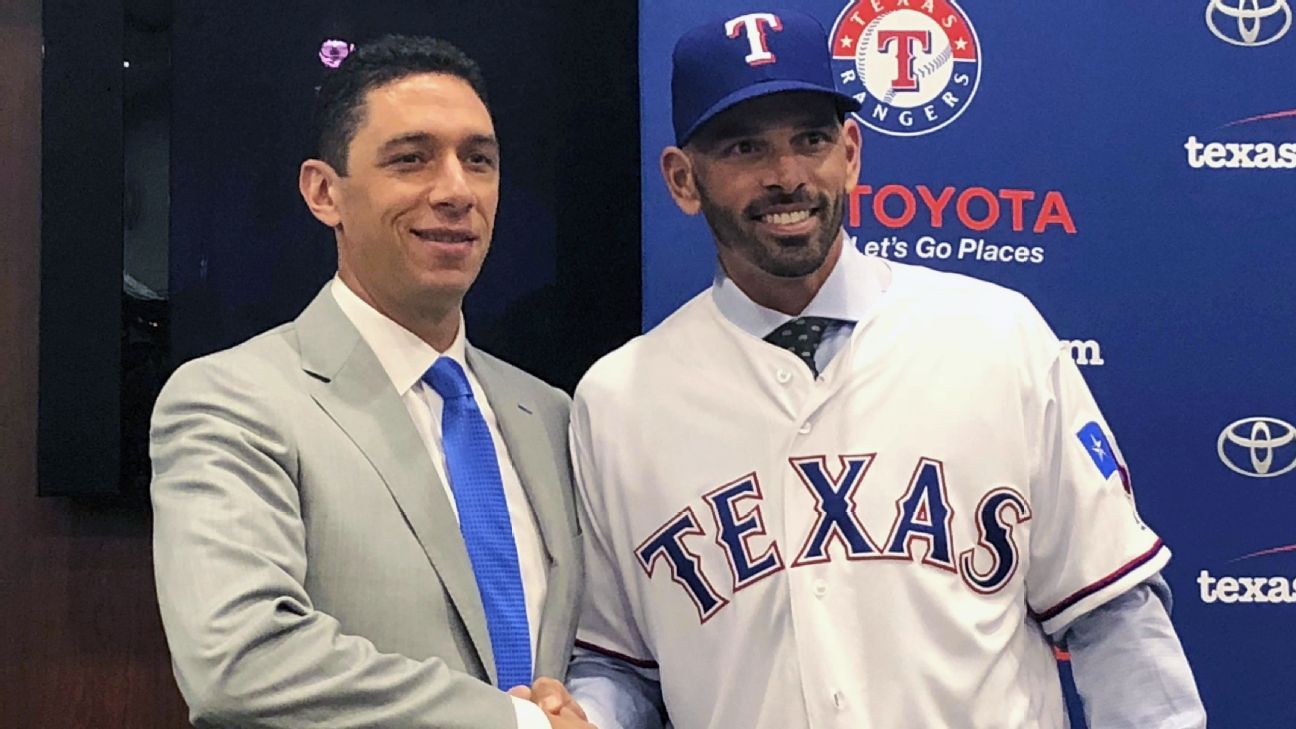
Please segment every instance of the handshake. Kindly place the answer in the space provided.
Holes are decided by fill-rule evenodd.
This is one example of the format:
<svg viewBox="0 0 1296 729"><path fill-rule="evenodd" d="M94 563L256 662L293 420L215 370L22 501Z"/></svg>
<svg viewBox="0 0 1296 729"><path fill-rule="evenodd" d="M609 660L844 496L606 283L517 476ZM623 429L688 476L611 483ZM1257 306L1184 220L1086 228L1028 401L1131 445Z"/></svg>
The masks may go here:
<svg viewBox="0 0 1296 729"><path fill-rule="evenodd" d="M556 729L597 729L594 725L589 723L585 712L573 698L561 682L551 678L538 678L531 687L519 685L509 689L507 693L518 698L531 701L543 710L552 727Z"/></svg>

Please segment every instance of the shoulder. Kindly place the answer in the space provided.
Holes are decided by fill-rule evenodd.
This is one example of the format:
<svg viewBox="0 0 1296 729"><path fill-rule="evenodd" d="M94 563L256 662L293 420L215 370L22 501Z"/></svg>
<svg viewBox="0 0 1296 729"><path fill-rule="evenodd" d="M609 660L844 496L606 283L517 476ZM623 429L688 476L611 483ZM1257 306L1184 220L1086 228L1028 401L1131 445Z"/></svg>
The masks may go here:
<svg viewBox="0 0 1296 729"><path fill-rule="evenodd" d="M595 362L581 379L575 391L575 408L579 410L593 402L606 406L621 398L629 398L638 401L651 395L651 390L680 375L696 364L696 359L690 360L688 353L712 346L722 327L721 318L708 289L693 298L648 332L635 337Z"/></svg>
<svg viewBox="0 0 1296 729"><path fill-rule="evenodd" d="M203 453L218 452L259 453L276 460L284 470L291 469L296 447L296 416L312 407L305 373L301 367L292 324L287 324L255 337L234 347L192 360L177 368L160 392L150 418L150 454L154 464L154 480L179 464L200 462Z"/></svg>
<svg viewBox="0 0 1296 729"><path fill-rule="evenodd" d="M718 324L719 315L708 289L692 299L646 333L635 337L601 358L590 368L577 386L576 397L580 398L583 391L607 387L617 388L630 379L688 364L684 354L710 338Z"/></svg>
<svg viewBox="0 0 1296 729"><path fill-rule="evenodd" d="M565 419L570 406L571 398L567 393L518 367L479 348L472 346L472 368L480 381L484 376L489 382L501 382L530 399L538 406L549 412L560 412Z"/></svg>
<svg viewBox="0 0 1296 729"><path fill-rule="evenodd" d="M934 311L964 311L973 316L1002 315L1020 315L1035 308L1024 295L1008 287L959 273L941 271L914 265L891 262L894 289L908 305Z"/></svg>
<svg viewBox="0 0 1296 729"><path fill-rule="evenodd" d="M1059 340L1033 303L1023 294L1010 288L965 275L902 264L892 264L895 274L892 293L896 294L887 313L892 326L904 328L908 336L921 338L937 352L957 352L959 357L975 357L1015 372L1023 379L1031 379L1052 365L1060 350Z"/></svg>
<svg viewBox="0 0 1296 729"><path fill-rule="evenodd" d="M300 354L295 323L287 323L263 333L232 347L191 360L181 365L169 378L158 399L159 406L175 400L208 399L221 396L252 398L263 398L269 393L282 390L301 375Z"/></svg>
<svg viewBox="0 0 1296 729"><path fill-rule="evenodd" d="M891 266L894 273L892 285L897 311L943 330L965 330L982 336L993 335L1012 337L1051 335L1038 310L1024 294L1010 288L966 275L893 262Z"/></svg>

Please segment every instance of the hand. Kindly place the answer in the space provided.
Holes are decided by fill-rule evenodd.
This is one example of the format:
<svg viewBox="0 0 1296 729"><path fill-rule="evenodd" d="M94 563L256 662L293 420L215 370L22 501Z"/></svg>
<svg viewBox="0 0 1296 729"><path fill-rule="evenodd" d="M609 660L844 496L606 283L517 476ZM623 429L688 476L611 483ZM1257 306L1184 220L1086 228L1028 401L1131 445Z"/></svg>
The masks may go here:
<svg viewBox="0 0 1296 729"><path fill-rule="evenodd" d="M564 719L578 720L580 724L555 724L555 726L588 726L588 719L584 711L560 682L554 679L542 677L536 680L532 687L518 686L509 689L508 693L524 700L530 700L542 709L550 718L551 724L557 716Z"/></svg>
<svg viewBox="0 0 1296 729"><path fill-rule="evenodd" d="M550 722L552 729L596 729L598 728L584 720L578 718L573 714L566 714L557 716L546 714L546 717Z"/></svg>

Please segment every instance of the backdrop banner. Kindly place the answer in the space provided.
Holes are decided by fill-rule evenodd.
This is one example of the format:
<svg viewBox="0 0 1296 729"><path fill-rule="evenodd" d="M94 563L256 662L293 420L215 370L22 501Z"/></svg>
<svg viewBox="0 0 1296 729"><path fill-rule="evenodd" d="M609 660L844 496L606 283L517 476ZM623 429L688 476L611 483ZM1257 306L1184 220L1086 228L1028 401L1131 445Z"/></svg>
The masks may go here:
<svg viewBox="0 0 1296 729"><path fill-rule="evenodd" d="M972 0L788 0L779 6L810 12L828 29L838 87L862 100L863 170L846 212L848 241L870 255L977 276L1022 291L1034 301L1080 366L1128 460L1141 514L1175 554L1164 573L1175 593L1173 616L1215 727L1289 727L1296 715L1291 629L1296 623L1296 436L1296 309L1292 302L1296 267L1296 44L1290 0L1183 0L1160 3L1041 2ZM640 0L644 329L650 328L712 281L714 249L703 219L679 213L660 178L658 155L673 139L670 120L670 56L676 38L699 22L778 8L731 1ZM1084 726L1072 696L1072 725Z"/></svg>

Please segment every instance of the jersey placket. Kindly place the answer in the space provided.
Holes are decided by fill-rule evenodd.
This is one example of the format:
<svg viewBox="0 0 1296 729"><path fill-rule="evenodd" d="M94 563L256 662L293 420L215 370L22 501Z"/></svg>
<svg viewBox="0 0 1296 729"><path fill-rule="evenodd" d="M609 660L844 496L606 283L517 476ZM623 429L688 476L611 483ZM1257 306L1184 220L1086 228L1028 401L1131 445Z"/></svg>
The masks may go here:
<svg viewBox="0 0 1296 729"><path fill-rule="evenodd" d="M863 717L851 707L847 699L846 674L832 669L835 644L829 628L834 622L832 601L828 599L832 586L821 569L812 564L796 565L806 541L808 524L812 521L815 500L788 459L826 455L821 439L815 438L815 418L840 388L843 378L830 376L840 360L849 358L854 342L838 354L806 393L804 402L792 422L788 449L780 464L783 510L781 542L787 547L785 555L788 604L791 615L793 649L800 668L801 688L807 713L805 726L814 728L867 729L861 722ZM845 559L844 555L833 553L833 559ZM835 459L830 459L829 466L836 469Z"/></svg>

